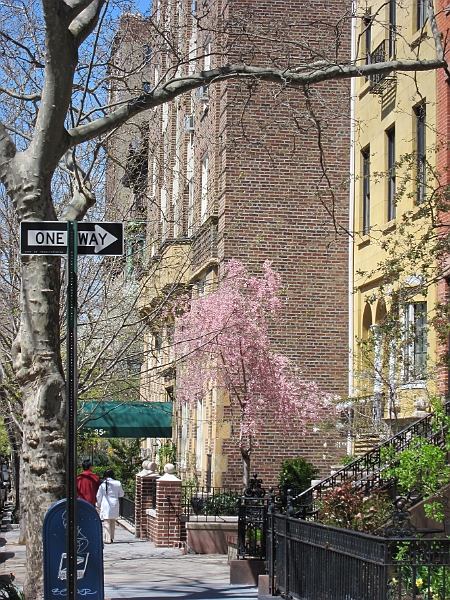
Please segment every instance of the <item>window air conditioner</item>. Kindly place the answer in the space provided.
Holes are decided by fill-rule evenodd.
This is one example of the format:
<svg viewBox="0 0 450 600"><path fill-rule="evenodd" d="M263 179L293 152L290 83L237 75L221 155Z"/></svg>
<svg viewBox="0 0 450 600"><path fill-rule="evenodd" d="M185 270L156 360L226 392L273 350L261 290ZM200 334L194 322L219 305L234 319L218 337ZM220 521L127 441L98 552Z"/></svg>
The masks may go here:
<svg viewBox="0 0 450 600"><path fill-rule="evenodd" d="M184 132L187 133L193 133L194 131L194 116L193 114L184 117Z"/></svg>
<svg viewBox="0 0 450 600"><path fill-rule="evenodd" d="M209 93L208 86L202 86L198 88L198 98L199 102L205 102L205 103L209 102Z"/></svg>

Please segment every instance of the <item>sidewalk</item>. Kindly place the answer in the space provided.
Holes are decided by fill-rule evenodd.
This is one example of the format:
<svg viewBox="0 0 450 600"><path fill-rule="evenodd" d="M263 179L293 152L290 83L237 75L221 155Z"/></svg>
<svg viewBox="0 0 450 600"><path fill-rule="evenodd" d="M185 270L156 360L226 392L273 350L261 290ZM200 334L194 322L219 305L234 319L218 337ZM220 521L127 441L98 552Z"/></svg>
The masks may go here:
<svg viewBox="0 0 450 600"><path fill-rule="evenodd" d="M229 568L226 555L202 555L182 554L180 550L168 548L156 548L152 542L141 541L123 527L117 526L114 544L104 546L104 561L105 599L154 600L176 599L181 600L257 600L257 588L246 586L229 584ZM15 583L21 588L25 575L25 546L18 545L19 529L10 529L0 534L8 542L0 550L4 552L14 552L15 556L0 565L2 574L13 572L16 578Z"/></svg>

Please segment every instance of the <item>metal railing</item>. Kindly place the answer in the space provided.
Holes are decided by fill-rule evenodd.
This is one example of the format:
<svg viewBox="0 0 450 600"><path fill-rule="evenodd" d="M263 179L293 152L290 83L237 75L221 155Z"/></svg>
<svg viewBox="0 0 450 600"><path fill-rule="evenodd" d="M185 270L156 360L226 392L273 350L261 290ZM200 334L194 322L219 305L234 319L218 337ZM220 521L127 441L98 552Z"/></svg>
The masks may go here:
<svg viewBox="0 0 450 600"><path fill-rule="evenodd" d="M382 93L390 84L396 80L395 73L389 72L378 73L370 75L366 78L370 81L370 88L372 93ZM388 57L387 47L389 42L387 40L383 40L375 50L367 55L367 64L373 64L382 63L386 61Z"/></svg>
<svg viewBox="0 0 450 600"><path fill-rule="evenodd" d="M239 508L238 531L238 539L237 558L257 558L262 560L266 558L266 552L268 500L265 489L262 486L262 480L258 478L255 472L240 500Z"/></svg>
<svg viewBox="0 0 450 600"><path fill-rule="evenodd" d="M202 486L182 486L182 493L181 503L183 515L191 516L211 517L222 516L238 516L239 508L239 502L242 495L242 487L232 487L226 488L222 487Z"/></svg>
<svg viewBox="0 0 450 600"><path fill-rule="evenodd" d="M238 541L237 558L257 558L262 560L266 558L266 542L267 536L266 532L267 524L268 498L241 498L241 503L239 508L238 531Z"/></svg>
<svg viewBox="0 0 450 600"><path fill-rule="evenodd" d="M367 54L367 64L373 64L385 62L386 58L386 42L384 39L377 48L371 53ZM368 78L373 86L379 83L387 76L384 72L379 74L369 75Z"/></svg>
<svg viewBox="0 0 450 600"><path fill-rule="evenodd" d="M119 516L124 519L133 524L135 523L135 502L127 497L120 497L119 500Z"/></svg>
<svg viewBox="0 0 450 600"><path fill-rule="evenodd" d="M285 598L300 598L304 600L316 600L320 598L335 600L364 598L364 600L408 599L447 600L450 596L450 539L384 538L297 519L283 515L269 514L268 521L267 552L270 591L274 595L281 592Z"/></svg>
<svg viewBox="0 0 450 600"><path fill-rule="evenodd" d="M316 498L320 499L326 490L333 489L345 482L352 481L356 489L362 489L367 493L374 488L387 487L390 483L383 478L383 472L388 466L383 459L383 451L392 446L398 456L405 449L410 447L416 437L424 438L429 442L442 448L445 446L445 439L447 432L447 427L445 423L437 426L434 420L434 414L431 413L425 417L417 421L372 450L343 467L332 475L324 479L319 483L292 498L293 507L312 507ZM450 416L450 401L444 404L444 416Z"/></svg>

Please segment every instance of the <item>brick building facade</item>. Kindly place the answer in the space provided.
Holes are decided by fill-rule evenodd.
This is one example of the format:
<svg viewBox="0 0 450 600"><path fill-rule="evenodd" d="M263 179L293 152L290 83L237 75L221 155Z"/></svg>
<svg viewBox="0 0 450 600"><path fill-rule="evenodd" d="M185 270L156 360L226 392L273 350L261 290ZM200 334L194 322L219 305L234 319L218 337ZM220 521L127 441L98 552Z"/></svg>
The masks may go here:
<svg viewBox="0 0 450 600"><path fill-rule="evenodd" d="M437 73L437 113L436 117L438 137L437 169L440 175L440 184L447 187L450 183L449 167L450 163L450 148L449 144L450 134L450 81L445 71L441 69ZM437 388L438 392L448 398L450 391L450 373L448 360L450 352L450 343L448 339L445 343L438 339L438 349ZM436 10L437 25L440 32L448 32L449 22L450 17L447 4L441 0L438 0ZM448 275L439 280L437 294L439 303L448 304L450 300L450 279ZM448 213L441 215L442 223L449 225L450 217Z"/></svg>
<svg viewBox="0 0 450 600"><path fill-rule="evenodd" d="M283 325L272 332L274 346L295 361L305 379L316 381L323 390L346 397L348 390L348 190L346 182L350 158L348 82L336 81L297 91L251 80L230 80L196 90L152 111L133 146L124 138L122 155L108 184L125 195L127 210L140 205L145 212L146 253L144 271L146 293L141 302L142 313L150 312L171 288L187 285L193 294L207 293L220 279L225 264L232 258L240 260L255 274L261 273L263 261L270 259L285 283ZM188 77L191 68L208 70L219 64L242 62L292 67L328 55L348 60L350 53L350 3L337 1L297 1L268 3L242 0L198 2L169 0L154 2L152 21L129 15L122 18L121 40L130 32L134 50L130 55L130 63L139 55L143 67L133 72L141 74L141 86L151 88L175 73ZM141 396L148 400L175 400L173 441L177 444L179 473L186 479L196 477L202 484L231 485L241 482L242 467L239 452L230 434L232 417L226 395L215 391L194 410L176 405L176 372L171 363L171 325L162 321L149 329L141 381ZM345 452L346 440L335 431L281 432L274 414L252 455L252 469L267 485L276 481L282 459L301 456L312 462L324 476ZM139 172L146 177L145 189L131 186L126 164L133 180L133 165L129 160L135 149L149 158ZM151 455L153 440L146 441ZM148 274L154 264L160 267Z"/></svg>

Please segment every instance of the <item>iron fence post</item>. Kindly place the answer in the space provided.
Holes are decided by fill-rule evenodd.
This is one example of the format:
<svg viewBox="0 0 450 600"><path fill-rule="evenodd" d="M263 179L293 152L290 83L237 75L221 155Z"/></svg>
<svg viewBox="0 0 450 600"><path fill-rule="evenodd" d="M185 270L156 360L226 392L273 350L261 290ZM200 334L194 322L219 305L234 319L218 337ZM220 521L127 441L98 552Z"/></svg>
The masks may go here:
<svg viewBox="0 0 450 600"><path fill-rule="evenodd" d="M269 591L271 595L274 595L275 579L275 532L275 495L272 486L269 489L269 497L268 520L268 535L270 531L270 549L268 565L269 575Z"/></svg>

